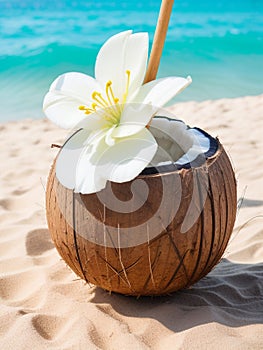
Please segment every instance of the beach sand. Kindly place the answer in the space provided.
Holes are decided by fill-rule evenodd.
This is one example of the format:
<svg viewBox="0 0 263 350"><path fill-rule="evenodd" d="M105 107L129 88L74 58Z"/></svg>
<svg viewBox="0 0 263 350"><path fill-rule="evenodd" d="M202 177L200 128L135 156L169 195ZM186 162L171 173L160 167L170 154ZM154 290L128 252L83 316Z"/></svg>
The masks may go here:
<svg viewBox="0 0 263 350"><path fill-rule="evenodd" d="M0 316L0 350L55 349L59 350L74 349L86 350L95 349L188 349L263 350L263 135L263 95L260 96L217 100L213 101L180 103L171 108L176 116L192 126L199 126L220 139L232 160L238 182L238 195L240 207L234 231L223 259L211 273L191 288L160 298L136 298L107 293L82 281L68 268L55 249L49 235L45 217L45 193L46 179L53 160L58 150L49 146L53 143L62 143L67 132L56 127L46 120L26 120L0 124L0 165L0 295L1 299Z"/></svg>

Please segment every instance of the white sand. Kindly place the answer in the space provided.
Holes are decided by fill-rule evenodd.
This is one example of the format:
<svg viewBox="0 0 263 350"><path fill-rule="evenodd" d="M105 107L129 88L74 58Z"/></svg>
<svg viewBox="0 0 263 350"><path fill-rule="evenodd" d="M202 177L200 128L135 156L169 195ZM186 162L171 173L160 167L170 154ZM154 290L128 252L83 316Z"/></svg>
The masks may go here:
<svg viewBox="0 0 263 350"><path fill-rule="evenodd" d="M49 237L45 216L45 194L44 190L47 174L58 149L50 149L50 143L62 143L66 132L57 128L46 120L27 120L0 125L0 165L0 295L1 299L0 318L0 350L57 349L89 349L191 349L244 349L258 350L263 348L263 96L212 101L181 103L172 108L176 115L192 126L199 126L219 138L232 158L238 180L238 196L244 198L230 243L224 255L225 259L205 278L189 289L163 298L135 298L109 294L101 289L89 286L77 278L60 258Z"/></svg>

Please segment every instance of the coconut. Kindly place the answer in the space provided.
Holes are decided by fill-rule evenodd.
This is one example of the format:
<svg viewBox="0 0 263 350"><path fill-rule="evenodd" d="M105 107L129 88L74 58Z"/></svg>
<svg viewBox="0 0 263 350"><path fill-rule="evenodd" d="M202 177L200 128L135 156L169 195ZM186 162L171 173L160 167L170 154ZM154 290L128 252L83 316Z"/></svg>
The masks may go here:
<svg viewBox="0 0 263 350"><path fill-rule="evenodd" d="M62 186L56 178L54 161L48 180L46 195L47 220L52 239L60 255L76 274L88 282L109 291L130 295L162 295L190 286L206 275L220 261L231 235L235 221L237 204L235 175L228 157L221 143L201 129L188 127L180 121L160 117L153 120L151 128L159 146L155 157L150 165L132 181L121 183L108 182L105 190L92 194L79 194Z"/></svg>

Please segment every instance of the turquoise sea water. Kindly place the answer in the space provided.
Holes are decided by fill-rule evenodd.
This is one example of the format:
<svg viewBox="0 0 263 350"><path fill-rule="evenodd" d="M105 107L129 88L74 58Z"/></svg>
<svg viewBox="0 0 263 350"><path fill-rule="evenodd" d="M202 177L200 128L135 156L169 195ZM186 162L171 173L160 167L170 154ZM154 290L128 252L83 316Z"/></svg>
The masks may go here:
<svg viewBox="0 0 263 350"><path fill-rule="evenodd" d="M42 99L55 77L67 71L79 71L92 75L96 56L99 49L108 37L123 30L132 29L136 32L147 31L152 41L161 1L157 0L141 1L110 1L68 0L44 1L16 0L6 1L0 0L0 121L43 117L42 109ZM241 0L237 1L221 0L216 1L202 0L175 0L171 21L158 76L178 75L182 76L191 75L194 83L173 101L199 100L252 95L263 93L263 0Z"/></svg>

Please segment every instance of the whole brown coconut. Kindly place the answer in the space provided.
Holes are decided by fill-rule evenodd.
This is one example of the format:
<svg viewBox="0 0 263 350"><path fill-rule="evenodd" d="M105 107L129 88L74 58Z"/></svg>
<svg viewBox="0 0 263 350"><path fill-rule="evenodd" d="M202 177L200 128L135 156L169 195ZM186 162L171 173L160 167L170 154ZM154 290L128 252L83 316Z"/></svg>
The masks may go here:
<svg viewBox="0 0 263 350"><path fill-rule="evenodd" d="M138 176L135 180L125 183L108 183L107 188L97 194L80 195L62 186L55 177L55 161L49 175L46 196L47 219L50 232L58 252L75 273L85 280L109 291L130 295L159 295L169 293L190 286L204 276L218 263L224 252L230 237L234 225L237 205L235 176L229 159L221 144L217 140L218 148L214 155L206 159L201 166L165 171L165 166L161 173L152 173ZM109 203L110 196L115 197L115 201ZM140 198L146 196L146 201Z"/></svg>

